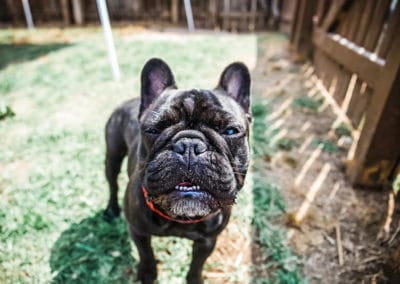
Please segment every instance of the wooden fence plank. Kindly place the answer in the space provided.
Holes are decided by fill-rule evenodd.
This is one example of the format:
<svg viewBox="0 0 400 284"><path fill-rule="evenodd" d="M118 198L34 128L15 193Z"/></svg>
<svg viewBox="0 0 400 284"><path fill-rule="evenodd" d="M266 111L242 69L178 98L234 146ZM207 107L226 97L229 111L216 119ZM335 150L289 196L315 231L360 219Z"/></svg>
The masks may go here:
<svg viewBox="0 0 400 284"><path fill-rule="evenodd" d="M352 7L351 24L349 28L347 37L346 38L354 42L355 42L356 35L359 30L361 19L363 15L365 3L365 1L363 1L359 0L354 2Z"/></svg>
<svg viewBox="0 0 400 284"><path fill-rule="evenodd" d="M367 50L373 52L378 41L379 37L381 34L386 15L390 5L391 0L378 0L378 2L368 29L368 33L366 35L363 47Z"/></svg>
<svg viewBox="0 0 400 284"><path fill-rule="evenodd" d="M83 9L82 5L81 0L72 0L72 4L74 20L77 25L82 25L84 21L84 16Z"/></svg>
<svg viewBox="0 0 400 284"><path fill-rule="evenodd" d="M338 104L340 105L343 103L349 84L352 74L345 69L346 68L339 68L339 66L336 74L335 74L337 82L336 85L335 91L333 95Z"/></svg>
<svg viewBox="0 0 400 284"><path fill-rule="evenodd" d="M70 15L68 5L68 0L61 0L60 2L62 13L63 18L63 22L65 25L69 25L70 23Z"/></svg>
<svg viewBox="0 0 400 284"><path fill-rule="evenodd" d="M227 30L229 27L229 22L230 22L228 18L224 16L223 15L224 14L229 14L230 12L231 1L229 0L224 0L223 5L223 11L221 16L222 16L223 20L222 28L225 30Z"/></svg>
<svg viewBox="0 0 400 284"><path fill-rule="evenodd" d="M367 106L373 93L372 89L367 87L367 84L362 80L358 78L355 83L353 91L351 95L349 103L348 108L346 112L349 118L352 123L353 127L358 128L360 122L365 112ZM358 20L349 32L348 38L356 44L364 47L366 34L368 31L368 27L373 12L376 8L377 2L373 1L364 0L364 5L361 5L362 2L358 2L358 5L354 5L355 11L352 16L359 19Z"/></svg>
<svg viewBox="0 0 400 284"><path fill-rule="evenodd" d="M290 42L293 43L294 43L296 38L298 35L298 33L296 33L297 27L300 21L299 14L299 9L301 0L294 0L293 3L293 20L291 24L290 31Z"/></svg>
<svg viewBox="0 0 400 284"><path fill-rule="evenodd" d="M395 37L389 51L385 66L380 74L378 75L379 79L376 83L375 92L371 99L371 102L366 110L365 123L360 135L360 138L353 159L349 164L347 170L347 174L350 176L353 183L368 183L368 171L365 170L367 160L367 156L370 155L371 146L377 132L378 126L382 121L382 117L389 98L399 101L398 94L400 90L400 53L398 52L400 49L400 37ZM381 137L376 138L381 140ZM398 145L396 145L398 150Z"/></svg>
<svg viewBox="0 0 400 284"><path fill-rule="evenodd" d="M362 51L361 47L351 45L344 41L337 35L336 39L317 28L314 32L313 40L315 45L331 57L340 64L350 71L358 74L361 79L367 82L370 86L374 87L378 77L381 72L384 62L369 55L369 54Z"/></svg>
<svg viewBox="0 0 400 284"><path fill-rule="evenodd" d="M375 10L376 1L374 1L366 0L366 5L362 12L363 12L358 32L354 40L355 43L361 45L364 41L364 39L368 30L369 25L372 15L374 8Z"/></svg>
<svg viewBox="0 0 400 284"><path fill-rule="evenodd" d="M374 186L387 182L391 174L395 171L397 166L400 166L400 113L400 99L398 95L400 92L400 75L399 72L393 85L389 96L387 100L377 127L366 155L365 162L361 174L360 181L367 185Z"/></svg>
<svg viewBox="0 0 400 284"><path fill-rule="evenodd" d="M292 45L298 53L304 55L302 56L311 57L312 49L312 34L313 24L312 19L315 13L316 5L316 0L300 0L296 17L296 23L292 31L293 35L291 39Z"/></svg>
<svg viewBox="0 0 400 284"><path fill-rule="evenodd" d="M217 26L218 8L218 1L216 0L209 0L209 8L208 8L210 16L210 25L212 28L216 28Z"/></svg>
<svg viewBox="0 0 400 284"><path fill-rule="evenodd" d="M362 118L373 94L373 90L367 86L365 82L363 83L359 80L357 80L346 113L352 123L353 127L357 129Z"/></svg>
<svg viewBox="0 0 400 284"><path fill-rule="evenodd" d="M397 4L389 20L387 28L381 45L378 51L378 53L379 57L386 58L390 45L395 37L398 36L400 24L400 1L397 1Z"/></svg>
<svg viewBox="0 0 400 284"><path fill-rule="evenodd" d="M22 19L21 14L19 11L22 11L22 8L21 1L7 0L6 1L7 7L10 13L13 24L17 25L21 23L22 23Z"/></svg>
<svg viewBox="0 0 400 284"><path fill-rule="evenodd" d="M179 1L177 0L172 0L171 7L171 20L173 24L174 24L178 23L179 19Z"/></svg>
<svg viewBox="0 0 400 284"><path fill-rule="evenodd" d="M322 23L322 19L324 18L326 11L326 9L328 5L327 0L322 0L318 1L315 15L314 26L320 27Z"/></svg>
<svg viewBox="0 0 400 284"><path fill-rule="evenodd" d="M336 0L338 1L333 1L326 17L323 22L321 26L322 30L327 31L328 31L331 26L334 22L343 6L346 2L346 0Z"/></svg>

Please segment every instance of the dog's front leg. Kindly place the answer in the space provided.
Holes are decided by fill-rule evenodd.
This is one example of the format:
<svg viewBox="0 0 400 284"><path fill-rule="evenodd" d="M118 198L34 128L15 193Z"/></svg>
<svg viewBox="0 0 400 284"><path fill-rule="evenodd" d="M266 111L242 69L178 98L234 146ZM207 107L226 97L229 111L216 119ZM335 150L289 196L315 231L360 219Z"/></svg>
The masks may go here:
<svg viewBox="0 0 400 284"><path fill-rule="evenodd" d="M193 246L192 260L189 271L187 275L187 284L199 284L203 283L202 276L203 265L208 257L209 257L215 246L216 241L216 237L212 237L194 241Z"/></svg>
<svg viewBox="0 0 400 284"><path fill-rule="evenodd" d="M140 235L134 232L134 231L130 225L131 237L135 243L139 253L140 261L138 267L138 280L143 284L153 284L157 277L156 262L153 251L151 245L151 239L150 235Z"/></svg>

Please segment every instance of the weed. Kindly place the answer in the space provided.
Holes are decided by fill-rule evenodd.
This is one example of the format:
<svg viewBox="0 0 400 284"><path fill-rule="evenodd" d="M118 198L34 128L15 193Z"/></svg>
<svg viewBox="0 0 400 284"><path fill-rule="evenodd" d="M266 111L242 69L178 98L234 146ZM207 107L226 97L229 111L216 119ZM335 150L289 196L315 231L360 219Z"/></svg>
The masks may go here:
<svg viewBox="0 0 400 284"><path fill-rule="evenodd" d="M313 145L315 145L323 150L323 151L331 153L334 153L338 151L338 148L335 143L331 142L331 141L318 138L315 138L312 142Z"/></svg>
<svg viewBox="0 0 400 284"><path fill-rule="evenodd" d="M298 146L299 144L295 139L289 138L281 138L276 142L276 146L281 150L289 151L294 147Z"/></svg>
<svg viewBox="0 0 400 284"><path fill-rule="evenodd" d="M394 190L395 194L399 194L400 190L400 173L396 175L392 184L393 192Z"/></svg>
<svg viewBox="0 0 400 284"><path fill-rule="evenodd" d="M294 108L304 112L317 112L319 108L322 104L323 103L323 99L317 99L311 98L307 96L302 96L293 100L292 104L290 105Z"/></svg>
<svg viewBox="0 0 400 284"><path fill-rule="evenodd" d="M9 105L7 105L4 101L0 101L0 120L10 117L16 116L15 115L15 114Z"/></svg>
<svg viewBox="0 0 400 284"><path fill-rule="evenodd" d="M352 134L351 127L348 125L344 123L339 124L334 130L336 136L339 138L343 136L351 136Z"/></svg>

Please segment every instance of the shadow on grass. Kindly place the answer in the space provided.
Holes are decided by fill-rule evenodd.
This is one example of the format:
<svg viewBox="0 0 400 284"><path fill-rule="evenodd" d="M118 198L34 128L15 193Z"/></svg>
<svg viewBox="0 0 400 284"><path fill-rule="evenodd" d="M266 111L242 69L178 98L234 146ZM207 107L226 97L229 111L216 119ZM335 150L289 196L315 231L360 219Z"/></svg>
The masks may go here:
<svg viewBox="0 0 400 284"><path fill-rule="evenodd" d="M33 44L18 44L20 45L12 44L6 44L2 43L0 46L0 70L6 67L10 64L16 63L20 63L32 60L45 55L52 52L71 46L71 44L39 44L41 45Z"/></svg>
<svg viewBox="0 0 400 284"><path fill-rule="evenodd" d="M78 223L74 223L68 229L63 232L53 246L51 251L50 262L50 266L53 277L52 283L71 283L75 282L84 283L132 283L136 277L136 261L131 254L131 246L125 221L120 218L107 223L103 218L103 212L98 212L94 216L84 219Z"/></svg>

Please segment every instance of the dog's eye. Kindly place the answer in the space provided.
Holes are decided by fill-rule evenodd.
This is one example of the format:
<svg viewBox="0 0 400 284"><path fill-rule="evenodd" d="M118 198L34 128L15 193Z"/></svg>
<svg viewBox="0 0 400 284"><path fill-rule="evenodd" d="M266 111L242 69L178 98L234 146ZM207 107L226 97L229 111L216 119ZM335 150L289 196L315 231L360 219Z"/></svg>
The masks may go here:
<svg viewBox="0 0 400 284"><path fill-rule="evenodd" d="M146 133L154 135L160 134L160 131L155 128L149 128L145 130Z"/></svg>
<svg viewBox="0 0 400 284"><path fill-rule="evenodd" d="M227 136L233 135L239 133L239 130L237 128L231 127L229 127L225 129L223 133L225 135L229 135Z"/></svg>

